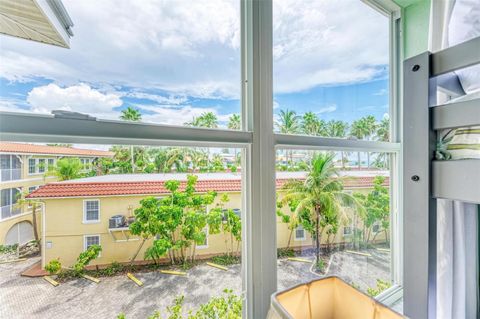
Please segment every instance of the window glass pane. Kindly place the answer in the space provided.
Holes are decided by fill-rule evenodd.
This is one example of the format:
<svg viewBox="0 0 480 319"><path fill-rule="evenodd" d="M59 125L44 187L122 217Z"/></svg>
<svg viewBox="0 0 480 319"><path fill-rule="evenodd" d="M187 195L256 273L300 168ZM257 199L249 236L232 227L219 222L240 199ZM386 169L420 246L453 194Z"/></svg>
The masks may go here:
<svg viewBox="0 0 480 319"><path fill-rule="evenodd" d="M242 309L242 267L241 263L243 218L242 213L242 181L241 150L225 147L214 148L156 147L137 145L95 145L73 144L69 146L21 143L17 148L33 150L41 145L45 158L55 157L55 166L46 179L35 176L18 181L30 187L31 178L39 188L26 197L27 201L45 203L41 210L37 205L37 217L45 215L45 219L37 219L39 230L45 220L45 247L41 253L47 263L58 258L64 268L74 267L80 253L92 245L99 244L103 251L91 261L85 273L101 280L97 287L102 290L102 300L89 306L93 312L114 318L123 311L127 318L148 318L156 310L166 313L177 297L184 296L183 312L197 311L201 305L207 303L214 297L225 297L224 289L232 289L236 309ZM83 311L83 303L73 302L63 294L51 295L48 304L63 304L62 317L73 318ZM90 289L77 291L78 278L67 277L61 285L68 290L76 291L78 300L89 300L99 297ZM6 314L17 314L19 307L24 307L27 291L24 287L14 292L20 297L7 305ZM148 307L129 307L145 294L144 288L161 297L150 300ZM31 304L26 310L31 317L40 310L47 317L56 316L51 308L45 309ZM128 271L143 282L144 286L141 290L124 274ZM81 161L88 150L90 169L84 171ZM37 292L35 283L26 282L29 294ZM11 194L2 190L2 202L11 200ZM177 276L159 271L185 272L188 276ZM27 155L19 153L23 164L28 165ZM122 289L103 289L111 283ZM106 265L107 269L95 270L95 265ZM70 156L58 155L65 150ZM133 257L134 266L128 266ZM123 298L117 298L120 290ZM207 264L214 263L218 268Z"/></svg>
<svg viewBox="0 0 480 319"><path fill-rule="evenodd" d="M352 152L330 152L291 150L278 150L277 155L277 241L279 261L278 266L278 288L284 289L293 285L325 276L338 276L347 282L373 296L392 285L393 272L391 268L392 245L391 222L393 218L391 206L390 155L383 153L360 154L360 158L365 159L369 157L372 164L369 169L357 166L358 153ZM293 164L284 165L281 160L286 151L295 153ZM301 261L289 259L286 257L298 257Z"/></svg>
<svg viewBox="0 0 480 319"><path fill-rule="evenodd" d="M29 159L28 161L29 165L28 170L29 168L29 174L34 174L36 171L36 160L34 159Z"/></svg>
<svg viewBox="0 0 480 319"><path fill-rule="evenodd" d="M273 57L274 109L275 131L286 134L299 134L368 140L388 140L389 120L389 19L361 1L302 1L300 6L296 1L276 0L273 4Z"/></svg>
<svg viewBox="0 0 480 319"><path fill-rule="evenodd" d="M40 173L44 173L46 169L45 164L45 159L38 159L38 172Z"/></svg>
<svg viewBox="0 0 480 319"><path fill-rule="evenodd" d="M2 107L8 111L49 114L54 110L61 110L86 113L98 118L181 125L188 124L201 126L239 129L241 80L240 69L240 0L118 1L111 0L98 3L91 1L63 1L74 22L71 46L68 50L11 37L2 38L1 58L3 67L0 76Z"/></svg>

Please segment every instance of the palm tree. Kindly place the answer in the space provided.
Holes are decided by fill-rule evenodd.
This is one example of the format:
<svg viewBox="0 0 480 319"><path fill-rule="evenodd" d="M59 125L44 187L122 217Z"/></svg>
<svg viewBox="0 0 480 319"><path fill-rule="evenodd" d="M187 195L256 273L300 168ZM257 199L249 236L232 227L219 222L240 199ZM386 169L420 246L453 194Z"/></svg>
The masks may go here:
<svg viewBox="0 0 480 319"><path fill-rule="evenodd" d="M142 116L139 110L134 108L130 106L129 105L126 109L122 110L122 114L120 116L121 119L124 120L129 121L133 121L138 122L136 121L141 121L142 117Z"/></svg>
<svg viewBox="0 0 480 319"><path fill-rule="evenodd" d="M306 112L303 116L301 125L303 133L307 135L315 135L313 136L319 135L320 127L320 121L318 117L315 113L311 112Z"/></svg>
<svg viewBox="0 0 480 319"><path fill-rule="evenodd" d="M218 128L218 119L216 115L212 112L205 112L200 115L200 116L192 118L192 121L183 123L188 126L198 127L209 128Z"/></svg>
<svg viewBox="0 0 480 319"><path fill-rule="evenodd" d="M241 118L239 114L233 114L229 117L229 121L227 127L232 130L240 130L241 128ZM237 156L238 151L235 147L234 152L235 158L236 160Z"/></svg>
<svg viewBox="0 0 480 319"><path fill-rule="evenodd" d="M315 238L316 260L317 265L320 258L320 249L321 237L324 231L334 222L338 223L338 219L343 216L343 206L357 206L358 203L354 197L348 194L343 192L343 185L341 181L338 177L338 171L334 165L334 155L327 153L317 153L311 161L310 169L304 181L289 181L285 185L286 194L282 200L283 204L289 201L299 201L294 213L294 218L298 218L306 230L310 229L312 234L312 238Z"/></svg>
<svg viewBox="0 0 480 319"><path fill-rule="evenodd" d="M368 121L367 121L365 117L354 121L351 126L350 133L351 136L354 137L358 139L364 139L369 136L370 132L371 132L371 128ZM357 153L358 157L358 168L362 167L361 166L361 163L360 152Z"/></svg>
<svg viewBox="0 0 480 319"><path fill-rule="evenodd" d="M232 130L240 130L241 126L241 119L239 114L233 114L229 117L229 121L227 127Z"/></svg>
<svg viewBox="0 0 480 319"><path fill-rule="evenodd" d="M326 134L328 137L341 138L345 138L347 134L348 128L349 127L348 123L343 121L337 120L330 120L330 121L326 123ZM342 166L344 169L346 160L345 155L349 156L343 151L341 151L341 156Z"/></svg>
<svg viewBox="0 0 480 319"><path fill-rule="evenodd" d="M17 201L15 205L16 206L21 209L31 209L32 213L32 223L35 241L39 242L39 236L37 226L37 212L40 207L41 207L42 203L42 202L35 199L33 199L27 198L28 192L23 192L25 193L19 193L18 196ZM41 253L41 246L39 243L39 250Z"/></svg>
<svg viewBox="0 0 480 319"><path fill-rule="evenodd" d="M380 122L376 128L376 132L375 133L377 140L381 141L388 142L390 138L390 124L389 117L385 116Z"/></svg>
<svg viewBox="0 0 480 319"><path fill-rule="evenodd" d="M70 158L66 157L61 159L57 161L56 166L52 171L47 174L53 174L57 176L60 181L75 179L81 177L82 164L78 158Z"/></svg>
<svg viewBox="0 0 480 319"><path fill-rule="evenodd" d="M129 105L126 109L122 110L122 115L119 117L123 120L136 122L141 121L142 117L142 116L139 110L134 108L130 106ZM131 160L132 174L135 170L134 148L131 144L130 149Z"/></svg>
<svg viewBox="0 0 480 319"><path fill-rule="evenodd" d="M278 122L277 120L275 124L279 132L283 134L296 134L301 131L300 118L295 111L291 111L287 109L288 110L281 110L280 112ZM292 151L290 151L290 163L292 160Z"/></svg>

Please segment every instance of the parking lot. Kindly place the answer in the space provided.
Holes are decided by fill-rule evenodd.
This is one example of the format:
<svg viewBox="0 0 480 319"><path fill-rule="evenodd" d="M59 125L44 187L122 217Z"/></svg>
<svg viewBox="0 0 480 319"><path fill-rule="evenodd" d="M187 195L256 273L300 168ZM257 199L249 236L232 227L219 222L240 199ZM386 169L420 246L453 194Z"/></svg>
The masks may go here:
<svg viewBox="0 0 480 319"><path fill-rule="evenodd" d="M241 265L230 266L228 272L202 264L190 269L187 276L174 276L153 272L137 273L136 277L145 283L141 288L125 276L118 276L101 278L101 282L97 284L82 278L73 280L54 287L41 278L29 278L18 275L40 259L32 258L26 261L0 265L0 318L114 318L123 311L128 318L146 318L156 310L163 310L170 305L176 296L185 295L184 309L194 309L198 304L207 302L211 296L220 294L224 288L233 289L236 294L241 294ZM376 252L369 257L343 252L333 253L327 275L339 275L364 289L375 284L377 278L388 279L389 254ZM283 259L278 261L278 285L280 290L302 282L318 278L318 276L310 272L311 263L296 262Z"/></svg>

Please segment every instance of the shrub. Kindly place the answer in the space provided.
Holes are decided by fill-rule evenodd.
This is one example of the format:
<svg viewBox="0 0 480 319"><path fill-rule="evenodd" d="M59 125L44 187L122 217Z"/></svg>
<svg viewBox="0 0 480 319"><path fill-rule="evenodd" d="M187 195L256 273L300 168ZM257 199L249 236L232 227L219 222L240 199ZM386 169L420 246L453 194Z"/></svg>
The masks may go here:
<svg viewBox="0 0 480 319"><path fill-rule="evenodd" d="M124 271L125 269L124 265L121 264L115 261L113 261L109 266L104 269L99 271L99 274L103 276L111 276L115 275Z"/></svg>
<svg viewBox="0 0 480 319"><path fill-rule="evenodd" d="M241 258L239 256L227 255L218 255L220 256L215 256L211 258L212 262L217 264L227 266L240 263L241 262Z"/></svg>
<svg viewBox="0 0 480 319"><path fill-rule="evenodd" d="M316 267L317 271L319 271L323 273L325 271L326 265L323 259L319 259L318 263L317 261Z"/></svg>
<svg viewBox="0 0 480 319"><path fill-rule="evenodd" d="M377 296L378 295L385 290L391 287L391 283L380 279L376 279L376 283L377 281L376 287L372 288L367 288L367 294L373 297Z"/></svg>
<svg viewBox="0 0 480 319"><path fill-rule="evenodd" d="M82 273L85 267L93 260L97 258L100 253L102 249L101 246L97 245L93 245L89 247L88 248L88 249L81 253L80 254L75 265L74 266L74 270L78 273Z"/></svg>
<svg viewBox="0 0 480 319"><path fill-rule="evenodd" d="M277 257L280 258L294 257L295 255L295 251L291 248L279 248L277 251Z"/></svg>
<svg viewBox="0 0 480 319"><path fill-rule="evenodd" d="M53 259L55 260L51 260L46 266L45 264L45 270L51 275L55 274L59 272L61 268L61 264L59 260L57 259Z"/></svg>
<svg viewBox="0 0 480 319"><path fill-rule="evenodd" d="M8 253L15 252L17 250L18 246L18 244L13 244L15 245L0 245L0 253Z"/></svg>

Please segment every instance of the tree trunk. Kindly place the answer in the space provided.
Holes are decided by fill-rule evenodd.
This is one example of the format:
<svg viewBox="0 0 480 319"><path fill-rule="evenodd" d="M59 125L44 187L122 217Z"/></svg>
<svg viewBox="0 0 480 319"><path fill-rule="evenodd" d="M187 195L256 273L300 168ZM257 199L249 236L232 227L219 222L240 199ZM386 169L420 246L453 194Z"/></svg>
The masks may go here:
<svg viewBox="0 0 480 319"><path fill-rule="evenodd" d="M131 160L131 165L132 173L134 173L134 149L133 145L130 146Z"/></svg>
<svg viewBox="0 0 480 319"><path fill-rule="evenodd" d="M145 239L144 237L136 252L132 258L130 262L132 265L138 255L141 249L146 241L146 237Z"/></svg>
<svg viewBox="0 0 480 319"><path fill-rule="evenodd" d="M287 246L287 248L289 248L291 243L292 236L294 229L291 229L290 232L288 241Z"/></svg>
<svg viewBox="0 0 480 319"><path fill-rule="evenodd" d="M37 227L37 218L36 214L37 206L38 205L34 204L32 206L32 219L33 229L35 241L39 242L39 237ZM39 243L38 248L39 246L39 250L41 253L41 246ZM42 217L45 218L45 216Z"/></svg>
<svg viewBox="0 0 480 319"><path fill-rule="evenodd" d="M361 166L361 161L360 152L357 152L358 160L358 167L360 170Z"/></svg>
<svg viewBox="0 0 480 319"><path fill-rule="evenodd" d="M341 151L341 156L342 168L345 168L345 166L344 153L345 152Z"/></svg>
<svg viewBox="0 0 480 319"><path fill-rule="evenodd" d="M370 152L367 152L367 168L371 167L370 166Z"/></svg>
<svg viewBox="0 0 480 319"><path fill-rule="evenodd" d="M319 262L320 258L320 237L319 230L320 226L319 224L320 218L318 210L316 210L316 253L316 266Z"/></svg>

